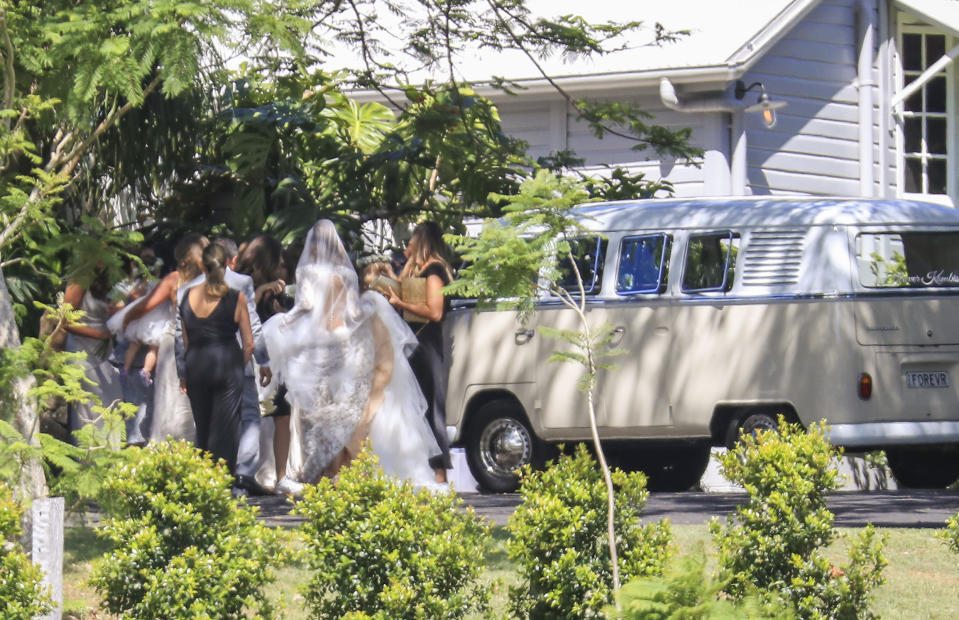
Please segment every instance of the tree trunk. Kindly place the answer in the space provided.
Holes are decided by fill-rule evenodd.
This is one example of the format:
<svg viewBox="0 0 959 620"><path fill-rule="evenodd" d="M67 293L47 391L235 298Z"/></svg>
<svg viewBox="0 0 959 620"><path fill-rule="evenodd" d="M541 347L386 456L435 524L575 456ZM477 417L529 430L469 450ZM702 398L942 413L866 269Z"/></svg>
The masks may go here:
<svg viewBox="0 0 959 620"><path fill-rule="evenodd" d="M0 347L5 348L18 348L21 343L13 309L13 303L3 275L2 268L0 268Z"/></svg>
<svg viewBox="0 0 959 620"><path fill-rule="evenodd" d="M13 423L18 432L23 436L30 445L39 446L39 414L35 400L29 396L29 390L33 387L35 380L31 374L13 380L11 402L0 403L0 409L13 412ZM14 349L21 347L21 341L13 310L13 302L0 268L0 347ZM27 504L33 499L46 496L48 491L42 466L39 459L33 458L23 464L16 494L19 500Z"/></svg>

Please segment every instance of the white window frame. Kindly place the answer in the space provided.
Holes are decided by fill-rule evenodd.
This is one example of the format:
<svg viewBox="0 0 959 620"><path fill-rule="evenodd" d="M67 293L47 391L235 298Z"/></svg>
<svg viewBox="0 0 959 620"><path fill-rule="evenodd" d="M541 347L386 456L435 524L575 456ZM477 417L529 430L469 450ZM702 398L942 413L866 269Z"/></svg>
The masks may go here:
<svg viewBox="0 0 959 620"><path fill-rule="evenodd" d="M947 186L945 194L933 194L905 192L905 145L903 104L898 105L895 111L896 176L897 194L899 198L918 199L953 206L959 206L959 149L959 140L957 140L957 118L956 85L957 74L956 63L952 62L945 67L946 83L946 148L947 152L946 163ZM948 33L923 23L917 22L917 17L904 13L899 13L896 35L896 51L894 64L896 92L900 92L905 86L905 73L902 60L902 34L931 34L945 36L945 50L952 49L959 41Z"/></svg>

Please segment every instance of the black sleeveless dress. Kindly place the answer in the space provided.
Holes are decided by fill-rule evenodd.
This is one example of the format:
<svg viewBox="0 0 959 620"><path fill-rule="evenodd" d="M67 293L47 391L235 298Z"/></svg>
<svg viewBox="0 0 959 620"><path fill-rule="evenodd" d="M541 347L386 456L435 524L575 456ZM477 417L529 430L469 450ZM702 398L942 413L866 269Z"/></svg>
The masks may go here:
<svg viewBox="0 0 959 620"><path fill-rule="evenodd" d="M450 469L452 465L448 437L446 429L446 401L448 377L443 330L442 318L440 322L410 323L410 327L417 336L419 344L408 360L427 402L426 417L442 454L430 458L430 466L436 469ZM425 278L434 275L440 278L445 287L450 281L446 271L439 263L431 263L418 275ZM444 317L449 308L449 299L444 299Z"/></svg>
<svg viewBox="0 0 959 620"><path fill-rule="evenodd" d="M189 294L184 296L180 308L182 326L186 336L186 386L196 426L196 447L211 452L215 459L225 460L232 474L235 467L239 441L240 413L244 373L243 354L237 339L238 326L234 319L239 295L238 291L230 289L220 300L208 317L200 318L194 313L189 301Z"/></svg>

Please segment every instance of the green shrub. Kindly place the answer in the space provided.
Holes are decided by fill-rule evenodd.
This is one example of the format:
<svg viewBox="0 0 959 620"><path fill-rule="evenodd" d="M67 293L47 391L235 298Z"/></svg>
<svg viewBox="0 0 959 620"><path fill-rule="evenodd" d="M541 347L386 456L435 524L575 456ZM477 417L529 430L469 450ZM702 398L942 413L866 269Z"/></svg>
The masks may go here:
<svg viewBox="0 0 959 620"><path fill-rule="evenodd" d="M10 488L0 482L0 620L27 620L46 613L52 609L52 603L48 589L42 583L42 571L27 555L20 550L20 542L22 509L14 499Z"/></svg>
<svg viewBox="0 0 959 620"><path fill-rule="evenodd" d="M612 602L611 564L607 534L607 493L601 470L584 445L580 443L572 456L562 456L543 471L524 470L521 489L522 501L509 521L507 549L510 557L516 562L521 583L510 589L510 611L517 616L533 618L577 618L602 616L603 608ZM617 489L615 497L615 526L620 574L624 582L633 577L660 574L671 553L671 534L667 521L640 526L639 514L648 497L645 476L639 472L627 474L614 469L613 480Z"/></svg>
<svg viewBox="0 0 959 620"><path fill-rule="evenodd" d="M489 599L489 588L478 584L478 578L484 570L491 527L476 516L471 509L463 510L462 501L453 492L441 493L415 489L407 482L398 482L383 473L374 455L365 450L352 464L341 471L336 486L327 478L308 488L294 510L308 519L303 528L312 576L303 592L312 616L319 618L459 618L469 613L486 611Z"/></svg>
<svg viewBox="0 0 959 620"><path fill-rule="evenodd" d="M947 521L946 526L943 530L937 533L937 536L943 540L952 551L959 553L959 512Z"/></svg>
<svg viewBox="0 0 959 620"><path fill-rule="evenodd" d="M723 594L723 585L708 578L705 569L705 555L680 557L662 577L649 577L633 579L624 585L616 596L620 611L611 606L607 608L608 617L625 620L671 620L726 619L730 620L747 619L778 619L787 620L794 617L790 610L781 606L766 604L756 595L747 596L739 600L731 599Z"/></svg>
<svg viewBox="0 0 959 620"><path fill-rule="evenodd" d="M738 598L754 586L770 601L781 601L792 606L800 617L863 618L872 617L869 607L871 590L883 582L881 572L886 563L882 550L886 539L868 525L851 547L849 564L836 568L819 552L839 536L833 526L833 516L826 504L827 493L838 488L838 451L827 442L825 424L814 424L808 432L779 418L780 430L746 435L735 449L720 457L723 474L730 480L744 487L749 497L746 504L739 506L729 522L724 526L714 519L710 526L719 548L720 577L729 581L727 592Z"/></svg>
<svg viewBox="0 0 959 620"><path fill-rule="evenodd" d="M185 442L164 442L143 450L141 458L116 469L104 482L102 503L109 516L97 534L113 542L114 550L96 562L91 582L104 598L101 605L110 612L132 618L237 618L252 612L261 617L273 613L263 594L263 587L274 579L269 565L276 560L279 547L272 531L256 521L256 511L231 496L232 477L221 463L215 463Z"/></svg>

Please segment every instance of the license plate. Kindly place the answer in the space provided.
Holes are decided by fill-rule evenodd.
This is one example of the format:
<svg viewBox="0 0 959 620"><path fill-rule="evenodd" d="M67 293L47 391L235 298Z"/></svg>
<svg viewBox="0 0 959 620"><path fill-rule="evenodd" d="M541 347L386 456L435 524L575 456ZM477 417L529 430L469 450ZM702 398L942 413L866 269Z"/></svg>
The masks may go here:
<svg viewBox="0 0 959 620"><path fill-rule="evenodd" d="M906 388L949 388L949 376L947 371L920 371L912 372L906 372Z"/></svg>

